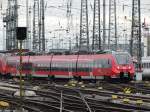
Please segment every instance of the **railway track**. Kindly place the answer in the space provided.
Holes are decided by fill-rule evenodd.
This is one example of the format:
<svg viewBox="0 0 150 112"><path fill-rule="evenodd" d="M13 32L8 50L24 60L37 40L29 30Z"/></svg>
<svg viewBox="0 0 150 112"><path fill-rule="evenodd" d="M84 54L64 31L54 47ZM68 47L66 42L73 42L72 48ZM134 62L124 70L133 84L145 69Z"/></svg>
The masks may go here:
<svg viewBox="0 0 150 112"><path fill-rule="evenodd" d="M105 83L100 85L102 88L103 86L104 91L105 90L113 91L118 93L119 92L125 92L125 89L130 89L130 92L135 93L133 94L139 93L145 95L150 94L150 89L149 91L150 86L142 85L144 84L140 85L142 84L133 83L123 84L125 83L115 84L109 83Z"/></svg>
<svg viewBox="0 0 150 112"><path fill-rule="evenodd" d="M83 93L81 94L87 95L91 96L89 97L95 99L97 102L97 99L95 98L99 97L103 99L101 96L108 97L110 98L112 95L116 95L120 96L121 99L123 97L128 98L132 100L135 100L144 99L142 100L148 103L150 103L150 97L138 96L124 94L118 93L109 92L105 91L99 91L87 90L83 89L85 90L81 89L77 89L79 90ZM131 109L133 105L134 108L134 110L136 106L138 111L139 110L139 106L130 104L131 108L130 106ZM142 105L144 108L142 109L147 108L145 109L150 111L150 107ZM109 101L106 101L110 99L105 99L107 100L103 101L107 103ZM96 96L98 97L93 98L93 93L95 97ZM119 105L125 105L123 104L119 103L121 104Z"/></svg>
<svg viewBox="0 0 150 112"><path fill-rule="evenodd" d="M116 93L108 91L100 91L93 89L89 89L71 88L67 88L60 85L55 85L57 86L52 85L48 85L46 90L33 90L29 85L29 88L26 86L23 88L27 90L35 91L38 96L34 98L26 97L23 101L24 103L23 108L27 109L28 110L30 109L34 111L37 109L38 110L40 110L40 112L48 112L46 111L56 112L100 112L98 111L105 112L113 111L118 112L130 112L135 110L146 111L150 111L150 106L141 105L143 106L138 105L128 104L118 103L110 101L112 95L118 95L120 99L124 97L134 100L142 99L145 102L150 103L150 97L141 96L137 96L130 94ZM16 98L15 98L10 95L8 99L7 98L3 99L6 100L13 104L14 103L18 103L19 106L19 101L16 101ZM16 86L2 85L7 88L19 89L19 86L15 85ZM6 95L5 91L2 95L1 93L0 96L6 96Z"/></svg>

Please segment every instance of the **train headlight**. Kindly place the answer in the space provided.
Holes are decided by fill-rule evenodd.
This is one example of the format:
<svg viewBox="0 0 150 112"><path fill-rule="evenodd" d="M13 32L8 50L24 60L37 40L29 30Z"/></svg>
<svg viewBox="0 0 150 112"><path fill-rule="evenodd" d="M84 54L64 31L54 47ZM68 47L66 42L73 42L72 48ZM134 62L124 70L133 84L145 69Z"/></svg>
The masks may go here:
<svg viewBox="0 0 150 112"><path fill-rule="evenodd" d="M118 67L117 65L117 69L120 69L119 65Z"/></svg>
<svg viewBox="0 0 150 112"><path fill-rule="evenodd" d="M131 69L131 66L129 66L128 69Z"/></svg>

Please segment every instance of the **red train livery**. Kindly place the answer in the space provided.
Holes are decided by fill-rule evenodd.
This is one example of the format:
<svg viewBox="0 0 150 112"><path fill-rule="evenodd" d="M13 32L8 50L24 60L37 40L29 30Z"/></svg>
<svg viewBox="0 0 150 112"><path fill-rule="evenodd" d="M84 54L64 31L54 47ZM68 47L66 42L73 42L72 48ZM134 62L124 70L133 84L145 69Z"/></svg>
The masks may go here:
<svg viewBox="0 0 150 112"><path fill-rule="evenodd" d="M70 78L74 77L83 78L97 78L95 79L102 78L119 78L123 79L125 78L132 79L134 75L135 70L132 62L131 57L128 53L124 52L110 52L112 53L97 54L77 55L54 55L34 56L23 56L22 73L27 76L30 75L40 77L51 76L55 77L59 77L66 78L64 77ZM19 73L19 56L1 56L0 61L0 65L1 69L0 70L1 74L9 75L13 76L14 75L18 75Z"/></svg>

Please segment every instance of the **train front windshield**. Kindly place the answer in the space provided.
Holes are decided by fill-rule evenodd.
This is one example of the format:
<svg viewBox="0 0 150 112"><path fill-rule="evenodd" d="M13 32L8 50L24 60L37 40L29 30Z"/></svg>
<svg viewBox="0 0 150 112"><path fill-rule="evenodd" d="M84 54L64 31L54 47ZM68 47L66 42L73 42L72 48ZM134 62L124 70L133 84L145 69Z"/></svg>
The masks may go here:
<svg viewBox="0 0 150 112"><path fill-rule="evenodd" d="M130 64L130 58L129 54L125 53L118 53L120 54L115 54L116 60L119 65L123 65Z"/></svg>

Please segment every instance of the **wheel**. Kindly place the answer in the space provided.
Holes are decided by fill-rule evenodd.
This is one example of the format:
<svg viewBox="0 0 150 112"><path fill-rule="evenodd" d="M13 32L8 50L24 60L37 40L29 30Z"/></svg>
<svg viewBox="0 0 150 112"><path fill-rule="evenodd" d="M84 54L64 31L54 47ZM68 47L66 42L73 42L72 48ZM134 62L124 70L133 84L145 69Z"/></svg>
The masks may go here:
<svg viewBox="0 0 150 112"><path fill-rule="evenodd" d="M104 80L106 81L110 81L111 80L110 76L104 76Z"/></svg>
<svg viewBox="0 0 150 112"><path fill-rule="evenodd" d="M73 76L73 80L74 79L78 81L81 82L82 79L81 76Z"/></svg>

